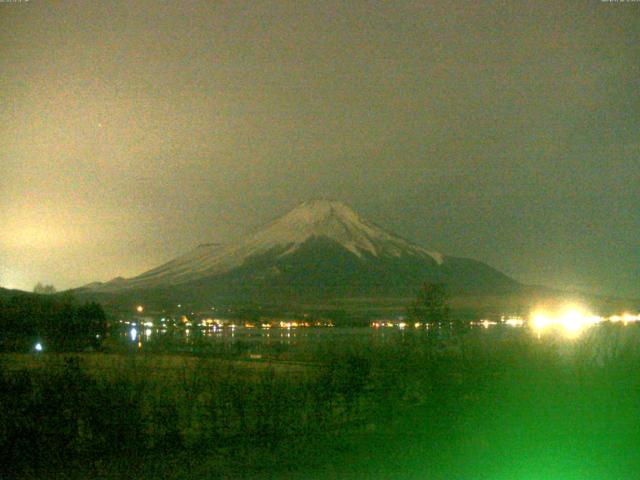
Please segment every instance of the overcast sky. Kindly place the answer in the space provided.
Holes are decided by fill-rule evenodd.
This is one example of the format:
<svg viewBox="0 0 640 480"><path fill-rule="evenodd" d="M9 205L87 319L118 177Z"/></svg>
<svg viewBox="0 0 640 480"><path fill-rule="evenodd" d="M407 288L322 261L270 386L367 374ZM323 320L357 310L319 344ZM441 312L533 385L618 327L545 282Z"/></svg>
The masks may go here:
<svg viewBox="0 0 640 480"><path fill-rule="evenodd" d="M428 2L286 1L25 1L0 4L0 284L30 290L38 280L63 288L142 272L198 244L230 241L310 198L335 198L353 206L362 216L428 248L482 260L524 282L640 296L640 3L583 1Z"/></svg>

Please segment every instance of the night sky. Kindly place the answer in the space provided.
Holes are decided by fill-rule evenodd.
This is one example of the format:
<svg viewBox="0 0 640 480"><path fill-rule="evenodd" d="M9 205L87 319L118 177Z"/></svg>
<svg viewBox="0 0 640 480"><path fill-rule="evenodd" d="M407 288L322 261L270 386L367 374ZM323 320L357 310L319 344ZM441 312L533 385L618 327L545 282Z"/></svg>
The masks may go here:
<svg viewBox="0 0 640 480"><path fill-rule="evenodd" d="M29 289L38 281L52 283L60 289L139 273L203 242L228 242L314 197L345 201L366 218L430 249L480 259L524 282L640 297L640 2L562 1L451 2L231 1L25 1L0 4L0 286Z"/></svg>

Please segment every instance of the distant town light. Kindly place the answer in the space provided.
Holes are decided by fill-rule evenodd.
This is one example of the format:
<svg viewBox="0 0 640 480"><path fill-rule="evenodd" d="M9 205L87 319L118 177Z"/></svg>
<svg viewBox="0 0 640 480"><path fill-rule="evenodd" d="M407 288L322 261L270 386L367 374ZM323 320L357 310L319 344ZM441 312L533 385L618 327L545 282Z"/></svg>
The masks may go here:
<svg viewBox="0 0 640 480"><path fill-rule="evenodd" d="M35 344L34 349L35 351L40 352L43 350L43 347L41 343L39 342Z"/></svg>
<svg viewBox="0 0 640 480"><path fill-rule="evenodd" d="M524 325L524 320L520 318L518 318L513 317L505 320L504 321L505 324L510 326L513 327L520 327Z"/></svg>
<svg viewBox="0 0 640 480"><path fill-rule="evenodd" d="M130 332L130 337L132 341L135 341L137 337L137 329L135 328L131 328Z"/></svg>
<svg viewBox="0 0 640 480"><path fill-rule="evenodd" d="M139 313L143 313L144 309L145 308L141 305L139 305L136 307L136 311Z"/></svg>
<svg viewBox="0 0 640 480"><path fill-rule="evenodd" d="M603 318L592 314L577 306L569 305L561 311L554 314L549 314L543 311L533 312L530 323L539 335L545 330L549 328L558 327L564 332L567 337L573 338L579 335L585 329L603 321Z"/></svg>

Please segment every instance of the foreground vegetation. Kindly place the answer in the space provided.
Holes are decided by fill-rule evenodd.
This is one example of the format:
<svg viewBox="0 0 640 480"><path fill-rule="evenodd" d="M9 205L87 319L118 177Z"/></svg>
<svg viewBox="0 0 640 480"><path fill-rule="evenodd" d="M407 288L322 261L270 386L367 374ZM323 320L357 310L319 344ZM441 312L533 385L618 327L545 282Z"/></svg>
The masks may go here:
<svg viewBox="0 0 640 480"><path fill-rule="evenodd" d="M72 295L63 294L56 296L23 293L19 295L13 295L0 299L0 351L30 351L39 343L54 351L76 351L98 348L108 330L108 322L103 308L98 303L78 303Z"/></svg>
<svg viewBox="0 0 640 480"><path fill-rule="evenodd" d="M5 478L523 478L630 478L638 463L635 447L640 441L640 353L635 326L603 325L574 341L534 338L526 332L503 332L492 336L473 331L447 340L410 334L386 344L360 344L328 350L305 367L283 368L270 364L232 363L193 355L180 362L158 355L131 354L114 356L94 354L40 356L29 363L17 361L16 355L4 355L0 391L0 452ZM108 368L98 368L109 360Z"/></svg>

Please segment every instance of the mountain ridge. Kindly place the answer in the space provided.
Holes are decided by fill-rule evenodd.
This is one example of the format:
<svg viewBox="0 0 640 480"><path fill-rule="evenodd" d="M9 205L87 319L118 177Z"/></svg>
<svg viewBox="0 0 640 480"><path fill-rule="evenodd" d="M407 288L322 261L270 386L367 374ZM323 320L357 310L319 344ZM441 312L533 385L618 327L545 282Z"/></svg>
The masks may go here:
<svg viewBox="0 0 640 480"><path fill-rule="evenodd" d="M232 245L204 244L168 262L129 279L118 278L87 289L94 292L119 294L126 291L161 290L168 296L178 291L183 296L198 292L201 297L224 296L249 298L257 296L263 297L332 296L405 294L424 281L446 283L452 291L478 292L483 291L500 292L517 290L521 284L480 261L443 255L408 241L364 219L348 206L338 201L314 200L301 204Z"/></svg>

